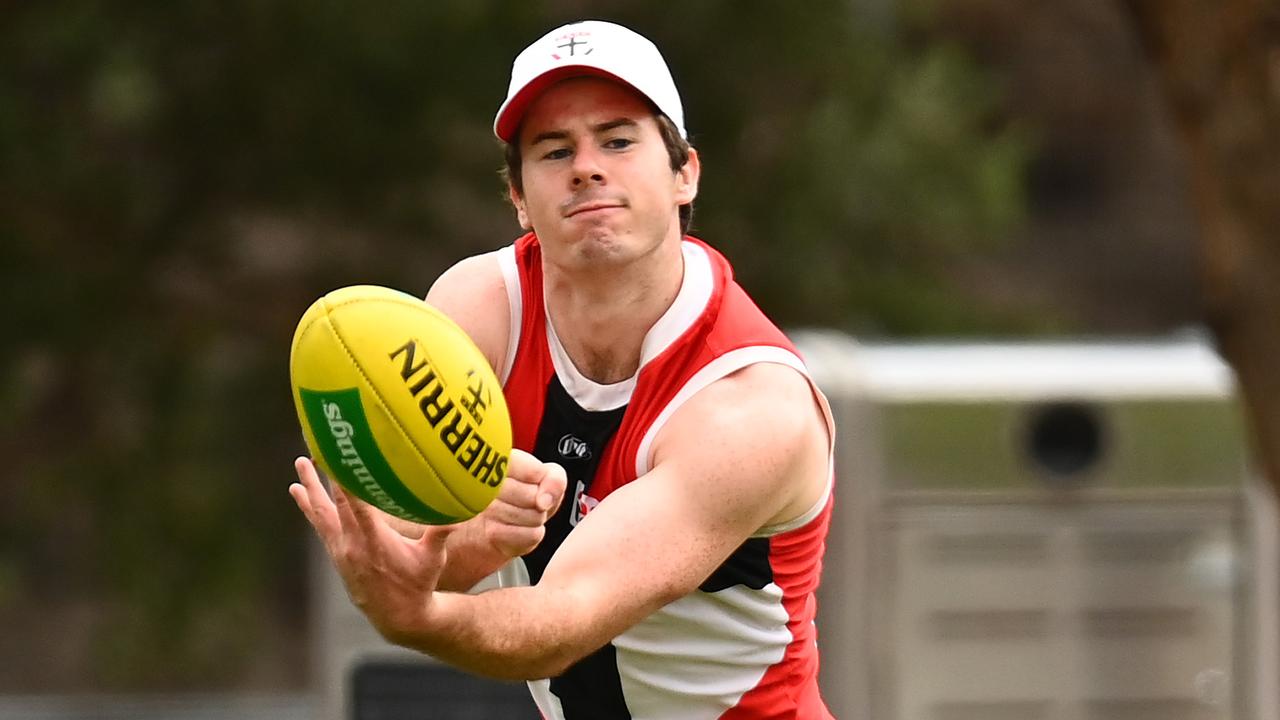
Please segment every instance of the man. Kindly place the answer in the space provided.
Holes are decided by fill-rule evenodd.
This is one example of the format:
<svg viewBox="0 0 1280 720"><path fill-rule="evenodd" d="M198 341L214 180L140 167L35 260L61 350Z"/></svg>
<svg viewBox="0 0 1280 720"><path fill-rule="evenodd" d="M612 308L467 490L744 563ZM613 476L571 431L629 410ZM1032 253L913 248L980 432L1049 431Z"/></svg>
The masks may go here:
<svg viewBox="0 0 1280 720"><path fill-rule="evenodd" d="M502 378L512 416L516 448L498 499L475 519L452 527L427 527L401 535L390 519L340 490L329 500L310 462L300 457L291 493L322 539L356 603L386 638L478 674L527 680L546 718L829 718L818 692L813 599L830 512L832 428L828 409L790 344L743 293L720 254L683 233L701 173L698 155L685 141L682 105L666 64L653 44L625 28L600 21L560 27L529 46L515 61L509 95L496 116L495 133L508 144L509 195L526 234L510 247L459 262L436 281L427 298L467 330ZM473 595L457 594L497 570L503 587Z"/></svg>

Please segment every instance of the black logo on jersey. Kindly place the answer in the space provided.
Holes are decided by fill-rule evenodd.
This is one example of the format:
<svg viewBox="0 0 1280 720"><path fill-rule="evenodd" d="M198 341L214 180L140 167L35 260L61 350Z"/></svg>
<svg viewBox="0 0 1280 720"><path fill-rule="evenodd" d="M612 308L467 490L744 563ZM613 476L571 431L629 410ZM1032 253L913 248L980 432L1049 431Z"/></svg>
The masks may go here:
<svg viewBox="0 0 1280 720"><path fill-rule="evenodd" d="M561 457L576 460L592 458L592 453L590 448L586 442L571 434L566 434L558 441L558 451Z"/></svg>

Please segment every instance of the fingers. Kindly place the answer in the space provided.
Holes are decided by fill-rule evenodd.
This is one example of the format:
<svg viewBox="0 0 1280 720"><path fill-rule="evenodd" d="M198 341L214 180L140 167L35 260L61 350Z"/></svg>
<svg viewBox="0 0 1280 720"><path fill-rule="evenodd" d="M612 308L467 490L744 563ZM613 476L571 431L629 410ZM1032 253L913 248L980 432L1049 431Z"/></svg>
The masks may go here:
<svg viewBox="0 0 1280 720"><path fill-rule="evenodd" d="M538 546L544 538L546 531L544 526L526 527L490 523L485 526L485 539L493 548L509 558L523 556Z"/></svg>
<svg viewBox="0 0 1280 720"><path fill-rule="evenodd" d="M508 557L516 557L524 554L536 547L544 538L546 522L555 514L565 493L567 482L564 468L552 463L543 463L530 454L517 449L512 452L508 467L508 474L499 490L498 496L482 513L484 534L490 544Z"/></svg>
<svg viewBox="0 0 1280 720"><path fill-rule="evenodd" d="M332 494L326 491L313 462L304 456L295 460L294 466L300 481L290 485L289 491L295 502L313 526L331 555L336 558L358 537L368 537L377 534L377 521L374 516L374 509L353 496L336 483L331 484Z"/></svg>
<svg viewBox="0 0 1280 720"><path fill-rule="evenodd" d="M544 464L531 454L518 448L513 448L510 455L507 472L509 477L515 478L523 481L532 476L540 476Z"/></svg>
<svg viewBox="0 0 1280 720"><path fill-rule="evenodd" d="M299 481L288 486L290 495L326 545L330 546L341 533L341 526L333 501L325 491L318 473L309 458L299 457L293 462Z"/></svg>
<svg viewBox="0 0 1280 720"><path fill-rule="evenodd" d="M398 558L404 551L395 549L397 542L406 542L406 536L397 531L388 517L334 483L327 493L322 479L311 459L300 457L294 461L299 482L290 485L290 495L312 525L339 568ZM553 463L543 463L526 452L514 450L509 461L508 473L496 499L485 511L484 533L496 547L513 556L527 552L541 541L546 521L556 512L566 492L567 480L564 469ZM424 557L436 557L440 560L419 565L425 571L442 566L447 541L456 526L426 526L415 540L410 540L408 545L419 544L419 550L413 552L415 567Z"/></svg>
<svg viewBox="0 0 1280 720"><path fill-rule="evenodd" d="M527 502L518 502L510 498L505 498L501 496L487 508L487 519L504 525L520 527L541 527L549 517L549 513L534 506L536 488L526 486L522 491L529 496Z"/></svg>
<svg viewBox="0 0 1280 720"><path fill-rule="evenodd" d="M422 535L419 539L419 543L429 548L432 553L443 556L448 538L460 525L454 524L455 525L426 526Z"/></svg>
<svg viewBox="0 0 1280 720"><path fill-rule="evenodd" d="M382 511L351 493L342 486L334 485L334 501L337 514L344 529L351 531L346 534L348 540L361 546L364 553L377 556L387 547L383 544L404 539L417 541L434 549L442 550L446 538L457 526L436 526L422 525L399 519ZM413 527L412 533L398 529L397 523Z"/></svg>
<svg viewBox="0 0 1280 720"><path fill-rule="evenodd" d="M338 488L338 494L349 511L356 524L364 535L372 537L378 535L380 526L379 520L376 516L376 509L372 506L351 494L344 488Z"/></svg>
<svg viewBox="0 0 1280 720"><path fill-rule="evenodd" d="M319 474L309 459L299 457L294 464L300 481L290 486L290 494L315 528L354 605L367 615L372 625L388 637L416 623L426 600L432 596L447 561L446 543L453 527L428 528L419 540L409 540L392 528L383 513L335 484L331 496L326 493Z"/></svg>
<svg viewBox="0 0 1280 720"><path fill-rule="evenodd" d="M563 498L567 484L567 480L564 469L555 463L543 463L530 454L518 449L513 449L508 466L508 480L536 489L529 501L524 501L518 504L536 509L549 515L555 512ZM523 492L517 491L512 495L523 499Z"/></svg>
<svg viewBox="0 0 1280 720"><path fill-rule="evenodd" d="M513 476L508 476L503 482L499 489L497 500L518 507L536 509L539 492L539 484L525 481Z"/></svg>
<svg viewBox="0 0 1280 720"><path fill-rule="evenodd" d="M354 515L351 506L352 505L350 497L341 486L335 483L331 486L334 504L336 513L343 527L355 527L356 523Z"/></svg>
<svg viewBox="0 0 1280 720"><path fill-rule="evenodd" d="M546 471L539 485L538 507L549 514L554 514L560 505L566 492L567 484L567 476L563 467L554 463L544 464Z"/></svg>

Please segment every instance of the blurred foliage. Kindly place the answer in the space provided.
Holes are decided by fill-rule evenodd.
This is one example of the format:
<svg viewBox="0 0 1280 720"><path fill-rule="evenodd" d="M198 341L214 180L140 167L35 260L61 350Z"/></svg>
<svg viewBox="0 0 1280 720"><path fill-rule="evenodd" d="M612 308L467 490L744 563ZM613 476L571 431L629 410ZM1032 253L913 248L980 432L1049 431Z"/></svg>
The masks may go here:
<svg viewBox="0 0 1280 720"><path fill-rule="evenodd" d="M1023 137L993 122L994 89L959 51L918 42L886 20L882 3L688 0L677 13L655 4L446 0L360 4L306 0L192 0L178 3L66 1L10 5L0 29L0 290L7 330L0 344L0 447L8 461L0 490L0 629L27 663L0 678L0 689L289 686L305 681L306 527L286 495L290 458L301 449L287 389L287 348L294 324L313 297L340 285L377 282L421 294L449 262L508 242L517 232L496 173L502 157L489 129L517 50L559 22L586 16L607 17L634 26L664 48L685 96L689 127L706 169L694 230L730 255L747 287L779 321L890 333L1001 332L1035 322L959 298L943 271L956 257L1000 243L1020 219Z"/></svg>

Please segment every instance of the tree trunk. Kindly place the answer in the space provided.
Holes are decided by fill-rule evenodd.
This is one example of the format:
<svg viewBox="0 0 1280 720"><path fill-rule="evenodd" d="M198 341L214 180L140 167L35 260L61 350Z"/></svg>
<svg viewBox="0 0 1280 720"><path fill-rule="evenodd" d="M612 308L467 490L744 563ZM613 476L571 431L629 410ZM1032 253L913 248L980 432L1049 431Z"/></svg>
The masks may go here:
<svg viewBox="0 0 1280 720"><path fill-rule="evenodd" d="M1122 0L1129 10L1156 69L1184 144L1192 193L1201 221L1201 267L1210 325L1224 357L1233 366L1242 392L1260 464L1273 488L1280 492L1280 3L1275 0Z"/></svg>

